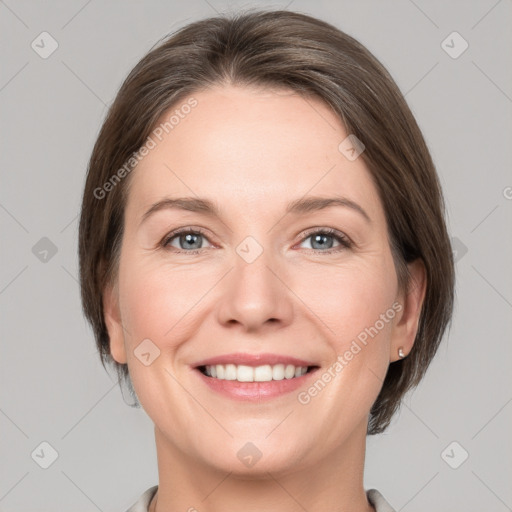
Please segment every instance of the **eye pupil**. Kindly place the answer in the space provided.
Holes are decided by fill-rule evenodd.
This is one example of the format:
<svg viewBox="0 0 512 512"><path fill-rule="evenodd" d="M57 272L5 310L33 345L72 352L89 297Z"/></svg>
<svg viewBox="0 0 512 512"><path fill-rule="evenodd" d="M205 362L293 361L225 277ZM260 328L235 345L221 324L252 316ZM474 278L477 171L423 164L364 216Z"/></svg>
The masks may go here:
<svg viewBox="0 0 512 512"><path fill-rule="evenodd" d="M198 240L201 235L200 234L196 234L188 233L189 234L182 235L180 238L180 242L183 242L184 239L188 245L190 242L193 246L194 244L193 238L196 237ZM190 247L190 246L187 248L191 248L196 249L201 248L201 242L197 243L197 239L196 242L196 246Z"/></svg>
<svg viewBox="0 0 512 512"><path fill-rule="evenodd" d="M313 240L312 247L315 248L314 245L316 243L320 243L320 248L331 248L332 246L332 235L324 234L317 234L313 236ZM326 243L324 239L329 238L331 239L331 244Z"/></svg>

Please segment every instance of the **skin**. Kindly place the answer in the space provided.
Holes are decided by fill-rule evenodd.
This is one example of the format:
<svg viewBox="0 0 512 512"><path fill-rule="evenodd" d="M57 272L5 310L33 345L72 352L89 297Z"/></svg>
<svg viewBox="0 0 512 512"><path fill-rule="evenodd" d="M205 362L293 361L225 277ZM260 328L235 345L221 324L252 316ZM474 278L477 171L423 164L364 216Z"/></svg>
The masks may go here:
<svg viewBox="0 0 512 512"><path fill-rule="evenodd" d="M389 364L397 359L399 346L407 356L414 342L426 284L424 267L419 261L408 265L416 284L407 295L400 292L388 240L385 213L363 158L350 161L337 148L348 135L335 114L321 100L300 97L292 92L221 85L193 94L199 104L141 161L130 177L131 187L127 202L118 281L104 292L104 309L113 358L120 363L127 363L139 401L154 423L160 486L149 510L160 512L195 510L206 512L262 511L372 511L362 484L368 414L380 390ZM203 383L192 366L202 359L232 352L285 354L317 362L320 376L366 327L372 326L397 300L403 307L308 404L301 404L296 397L316 380L297 390L261 403L232 400L216 393ZM356 202L368 213L371 223L353 209L337 206L299 215L283 213L288 202L308 195L331 197L335 192ZM182 196L207 198L219 205L221 219L175 209L159 210L141 224L142 215L159 199ZM178 253L192 250L178 235L166 248L158 245L170 231L182 227L202 227L207 236L199 238L200 254ZM311 228L334 228L353 240L352 248L344 248L336 238L327 238L327 250L314 244L314 237L302 233ZM252 236L264 250L252 264L239 257L235 248L248 236ZM160 354L148 367L141 363L133 351L146 338L159 348ZM245 467L236 454L248 441L257 446L263 456L253 467Z"/></svg>

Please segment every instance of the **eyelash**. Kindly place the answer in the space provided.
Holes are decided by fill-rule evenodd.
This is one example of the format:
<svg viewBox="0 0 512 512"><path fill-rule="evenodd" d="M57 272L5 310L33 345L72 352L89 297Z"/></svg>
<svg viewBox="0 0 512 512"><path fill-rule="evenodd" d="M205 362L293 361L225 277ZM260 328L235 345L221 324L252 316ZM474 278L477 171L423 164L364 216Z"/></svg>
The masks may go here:
<svg viewBox="0 0 512 512"><path fill-rule="evenodd" d="M303 233L302 236L301 243L305 240L316 234L321 234L334 237L340 244L340 246L326 250L306 249L315 253L328 254L336 253L352 247L352 241L347 236L336 230L331 228L313 228ZM208 238L205 232L199 228L189 229L191 228L181 228L166 235L160 243L160 246L173 252L181 254L200 254L205 248L190 250L187 251L175 248L176 247L169 248L168 243L181 234L197 234L202 236Z"/></svg>

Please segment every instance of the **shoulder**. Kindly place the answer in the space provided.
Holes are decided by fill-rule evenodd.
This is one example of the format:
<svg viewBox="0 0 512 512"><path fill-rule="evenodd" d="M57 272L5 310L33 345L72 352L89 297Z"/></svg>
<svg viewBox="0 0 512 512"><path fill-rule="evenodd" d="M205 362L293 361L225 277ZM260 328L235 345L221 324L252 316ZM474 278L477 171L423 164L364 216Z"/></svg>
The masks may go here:
<svg viewBox="0 0 512 512"><path fill-rule="evenodd" d="M382 494L376 489L370 489L366 491L366 492L369 503L374 506L376 512L396 512L394 508L387 502Z"/></svg>
<svg viewBox="0 0 512 512"><path fill-rule="evenodd" d="M126 512L148 512L148 508L151 501L158 488L158 485L155 485L146 490L139 498Z"/></svg>
<svg viewBox="0 0 512 512"><path fill-rule="evenodd" d="M377 489L370 489L366 491L368 500L374 507L377 512L396 512ZM126 512L147 512L151 500L158 489L158 485L155 485L146 490L139 498Z"/></svg>

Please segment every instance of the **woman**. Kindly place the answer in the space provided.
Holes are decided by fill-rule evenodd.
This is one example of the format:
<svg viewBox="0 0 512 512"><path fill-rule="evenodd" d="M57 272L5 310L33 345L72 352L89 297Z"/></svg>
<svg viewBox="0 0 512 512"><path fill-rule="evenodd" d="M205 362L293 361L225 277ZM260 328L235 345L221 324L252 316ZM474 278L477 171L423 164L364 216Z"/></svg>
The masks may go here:
<svg viewBox="0 0 512 512"><path fill-rule="evenodd" d="M129 511L222 510L393 511L379 490L362 488L366 437L385 431L404 394L420 382L435 354L453 311L454 269L440 185L424 139L397 86L382 65L357 41L323 21L288 11L257 11L193 22L162 42L138 63L123 84L104 123L90 159L80 221L80 274L84 312L92 325L103 365L112 364L154 423L160 483L144 492Z"/></svg>

